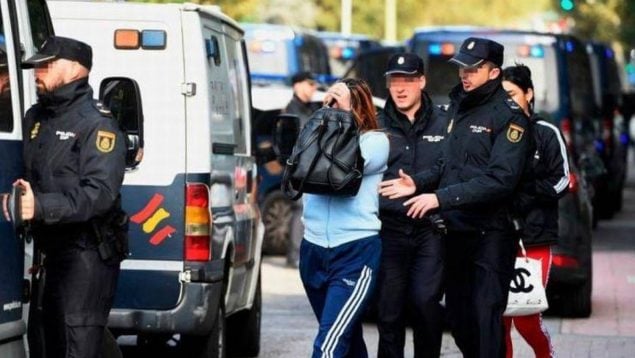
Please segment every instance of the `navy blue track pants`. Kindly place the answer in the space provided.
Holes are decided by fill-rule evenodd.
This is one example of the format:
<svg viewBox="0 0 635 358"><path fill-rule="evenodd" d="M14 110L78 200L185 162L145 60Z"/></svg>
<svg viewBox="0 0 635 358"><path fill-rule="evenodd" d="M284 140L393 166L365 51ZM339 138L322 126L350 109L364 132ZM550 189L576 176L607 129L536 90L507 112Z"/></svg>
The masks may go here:
<svg viewBox="0 0 635 358"><path fill-rule="evenodd" d="M300 253L300 275L310 303L319 323L319 330L313 346L313 358L335 358L339 357L364 358L368 356L362 333L361 319L373 293L381 254L381 242L379 236L373 236L351 242L332 248L327 248L310 243L306 240L302 241Z"/></svg>

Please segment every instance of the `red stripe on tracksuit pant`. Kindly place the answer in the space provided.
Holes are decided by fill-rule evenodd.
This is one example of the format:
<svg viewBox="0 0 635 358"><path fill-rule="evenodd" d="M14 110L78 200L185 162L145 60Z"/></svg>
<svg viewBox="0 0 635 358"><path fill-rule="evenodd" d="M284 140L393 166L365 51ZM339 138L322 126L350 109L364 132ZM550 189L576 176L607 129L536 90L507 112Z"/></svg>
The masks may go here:
<svg viewBox="0 0 635 358"><path fill-rule="evenodd" d="M520 334L527 342L534 351L536 358L549 358L554 356L553 348L551 344L550 336L543 324L542 317L542 313L532 315L512 317L504 317L506 344L506 358L513 358L513 349L511 335L511 330L512 322ZM550 245L527 247L526 251L529 258L541 260L542 264L542 282L546 286L551 265L552 257ZM518 257L522 255L519 251Z"/></svg>

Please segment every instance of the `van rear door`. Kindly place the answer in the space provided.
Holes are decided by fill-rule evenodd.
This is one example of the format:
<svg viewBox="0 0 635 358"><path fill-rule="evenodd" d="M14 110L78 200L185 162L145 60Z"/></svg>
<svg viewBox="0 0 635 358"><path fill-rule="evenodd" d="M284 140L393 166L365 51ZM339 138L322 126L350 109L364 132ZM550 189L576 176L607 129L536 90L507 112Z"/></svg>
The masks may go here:
<svg viewBox="0 0 635 358"><path fill-rule="evenodd" d="M144 122L142 133L144 146L143 158L137 167L126 172L121 192L123 209L130 215L129 240L130 256L122 262L114 308L167 310L178 305L182 287L179 276L183 270L185 171L185 120L184 97L182 93L183 73L182 43L180 15L177 5L149 6L145 4L120 3L72 2L55 1L49 3L56 31L60 35L78 39L92 45L94 62L90 77L90 84L96 92L104 79L118 77L133 79L139 86ZM124 45L115 41L117 31L132 31L138 35L140 43ZM123 110L135 104L125 102ZM121 94L128 98L128 93Z"/></svg>

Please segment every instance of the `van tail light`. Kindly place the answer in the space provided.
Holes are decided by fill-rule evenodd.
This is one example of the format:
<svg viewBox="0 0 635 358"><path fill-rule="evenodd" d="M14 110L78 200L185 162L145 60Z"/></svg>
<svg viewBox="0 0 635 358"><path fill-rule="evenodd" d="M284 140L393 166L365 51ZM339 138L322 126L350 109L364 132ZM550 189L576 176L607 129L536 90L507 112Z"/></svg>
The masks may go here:
<svg viewBox="0 0 635 358"><path fill-rule="evenodd" d="M566 255L553 255L552 260L552 264L555 266L561 267L576 268L580 267L580 264L578 260L574 257Z"/></svg>
<svg viewBox="0 0 635 358"><path fill-rule="evenodd" d="M566 143L568 149L571 150L573 149L572 142L572 124L570 119L568 118L563 118L560 124L562 133Z"/></svg>
<svg viewBox="0 0 635 358"><path fill-rule="evenodd" d="M211 216L209 198L209 191L206 185L199 183L187 183L186 188L185 229L185 261L207 261L211 259Z"/></svg>
<svg viewBox="0 0 635 358"><path fill-rule="evenodd" d="M576 193L579 187L579 180L576 174L570 172L569 175L569 192L574 193Z"/></svg>

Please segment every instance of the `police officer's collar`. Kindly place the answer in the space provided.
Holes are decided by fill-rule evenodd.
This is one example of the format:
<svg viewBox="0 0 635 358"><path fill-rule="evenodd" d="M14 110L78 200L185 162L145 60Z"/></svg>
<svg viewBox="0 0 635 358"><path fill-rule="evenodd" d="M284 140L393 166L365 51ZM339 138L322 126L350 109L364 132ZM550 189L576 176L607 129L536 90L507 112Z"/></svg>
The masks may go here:
<svg viewBox="0 0 635 358"><path fill-rule="evenodd" d="M53 91L43 94L38 95L38 103L48 110L52 111L55 116L62 114L76 103L82 98L86 96L92 97L92 90L88 83L88 78L84 77L64 85Z"/></svg>
<svg viewBox="0 0 635 358"><path fill-rule="evenodd" d="M495 79L490 80L481 86L472 91L468 92L465 91L460 83L452 89L449 95L452 102L458 104L461 109L463 110L471 108L488 101L498 90L502 88L501 82L502 84L501 75Z"/></svg>
<svg viewBox="0 0 635 358"><path fill-rule="evenodd" d="M390 119L390 122L393 127L401 127L405 129L416 126L417 127L426 122L426 120L431 114L433 105L432 101L426 92L422 89L421 105L414 115L415 120L412 124L405 114L401 113L397 108L391 96L389 96L385 104L384 110ZM408 126L404 126L404 124L408 124Z"/></svg>

